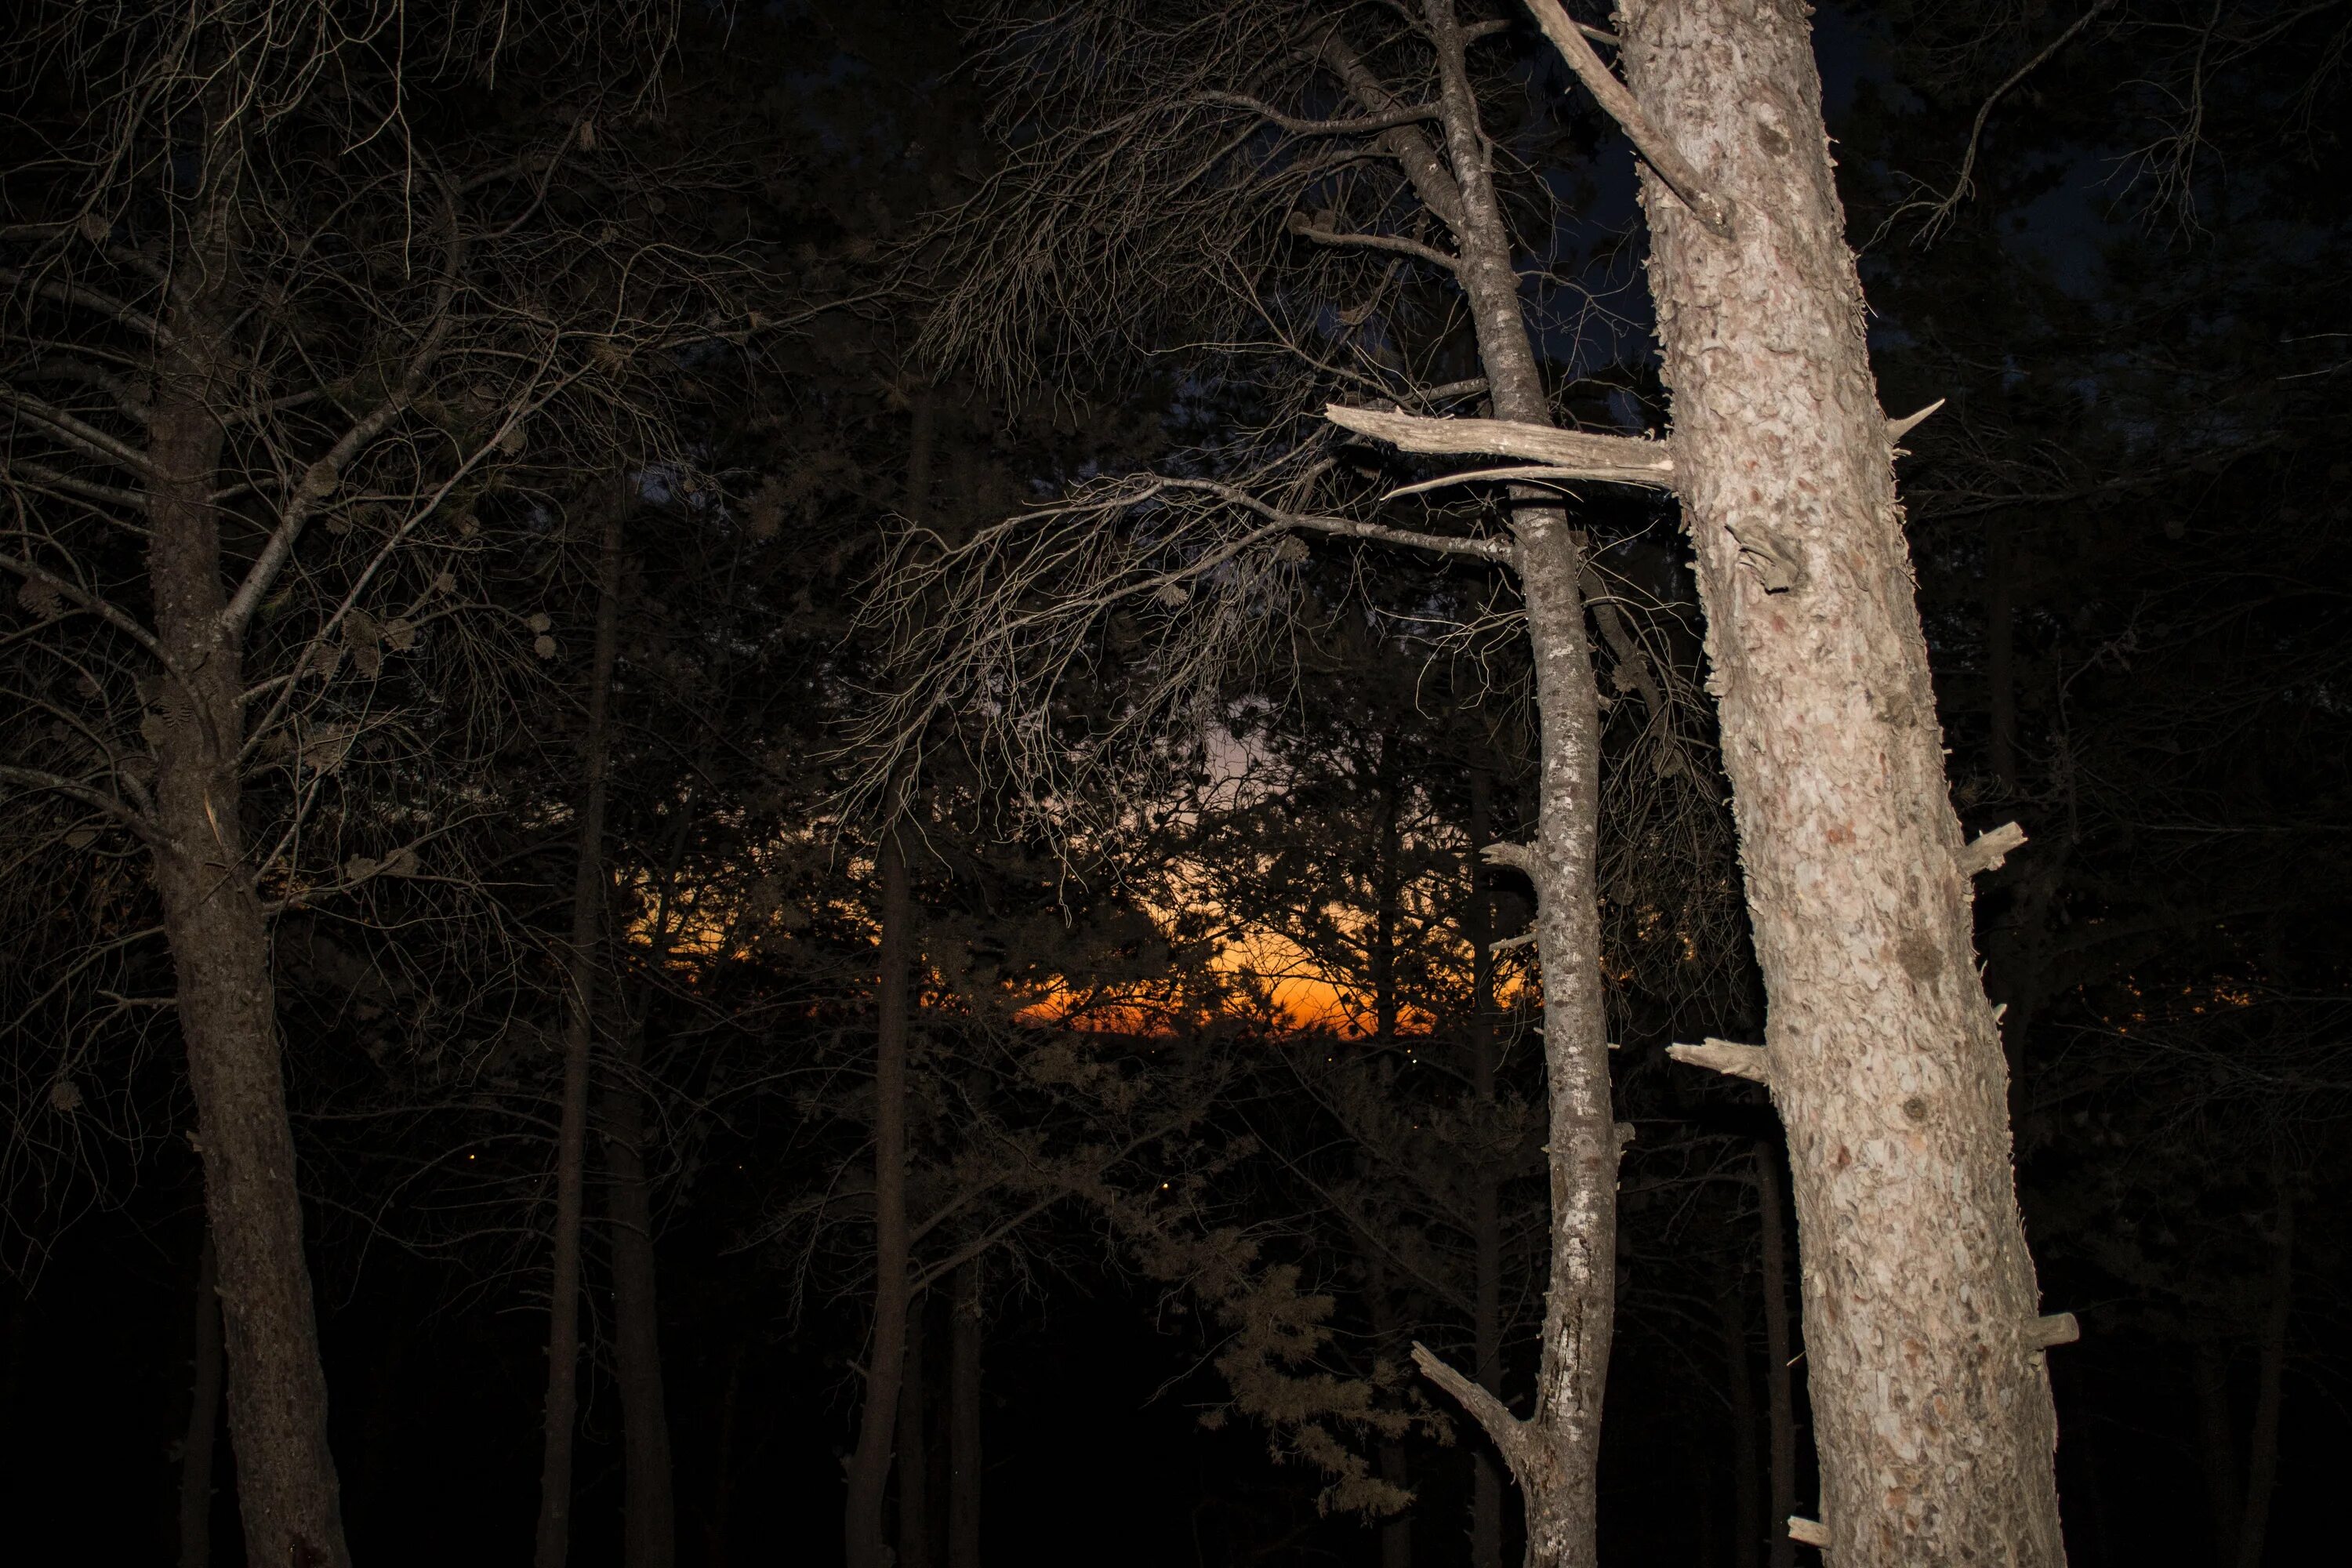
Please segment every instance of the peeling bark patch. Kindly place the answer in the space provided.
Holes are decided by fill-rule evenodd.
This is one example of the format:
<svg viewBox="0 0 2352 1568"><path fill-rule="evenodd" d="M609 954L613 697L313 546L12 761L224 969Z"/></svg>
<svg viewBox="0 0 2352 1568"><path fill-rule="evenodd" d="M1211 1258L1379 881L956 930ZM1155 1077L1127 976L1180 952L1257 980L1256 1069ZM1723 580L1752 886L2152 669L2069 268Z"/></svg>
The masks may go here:
<svg viewBox="0 0 2352 1568"><path fill-rule="evenodd" d="M1905 934L1896 943L1896 955L1904 969L1913 981L1924 984L1935 979L1938 971L1938 953L1935 944L1923 934L1915 931Z"/></svg>

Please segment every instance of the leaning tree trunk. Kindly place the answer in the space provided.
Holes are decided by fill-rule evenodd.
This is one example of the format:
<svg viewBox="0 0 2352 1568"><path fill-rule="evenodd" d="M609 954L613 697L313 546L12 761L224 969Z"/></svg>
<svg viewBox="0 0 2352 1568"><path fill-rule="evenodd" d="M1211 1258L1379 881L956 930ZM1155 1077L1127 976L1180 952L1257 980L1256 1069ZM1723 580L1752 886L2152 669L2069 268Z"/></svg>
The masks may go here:
<svg viewBox="0 0 2352 1568"><path fill-rule="evenodd" d="M880 851L881 919L874 1091L875 1305L858 1438L849 1462L845 1534L847 1568L887 1568L889 1560L884 1531L884 1506L905 1349L910 1280L909 1239L906 1197L908 1055L911 980L911 899L901 830L895 820L884 832Z"/></svg>
<svg viewBox="0 0 2352 1568"><path fill-rule="evenodd" d="M1613 1117L1601 980L1597 859L1600 778L1600 705L1581 596L1585 540L1540 490L1515 489L1512 531L1535 671L1541 765L1536 832L1529 844L1489 847L1486 854L1528 874L1537 892L1536 936L1543 976L1551 1249L1534 1410L1523 1421L1484 1388L1418 1350L1417 1361L1488 1430L1525 1495L1528 1568L1584 1568L1597 1561L1597 1468L1602 1397L1613 1329L1617 1174L1623 1139ZM1551 414L1522 310L1517 273L1465 58L1467 40L1450 0L1423 0L1427 27L1436 49L1445 168L1437 168L1416 141L1391 138L1424 205L1445 219L1457 238L1455 272L1465 293L1496 416L1549 426Z"/></svg>
<svg viewBox="0 0 2352 1568"><path fill-rule="evenodd" d="M610 694L617 655L623 509L615 498L604 520L599 552L599 599L583 739L583 791L567 952L563 1072L556 1165L557 1205L553 1228L541 1504L535 1544L534 1568L562 1568L568 1557L581 1342L579 1305L585 1155L596 984L608 891L604 846L608 789Z"/></svg>
<svg viewBox="0 0 2352 1568"><path fill-rule="evenodd" d="M1892 436L1866 357L1864 301L1843 230L1804 0L1622 0L1625 80L1653 138L1642 180L1664 380L1674 397L1674 471L1695 553L1759 960L1769 1000L1765 1071L1790 1146L1804 1286L1806 1340L1830 1552L1839 1568L1969 1563L2055 1565L2063 1555L2053 1471L2054 1418L2037 1333L2038 1291L2014 1193L2002 1045L1974 963L1970 866L1948 792L1935 699L1893 471ZM1680 153L1680 195L1655 165Z"/></svg>
<svg viewBox="0 0 2352 1568"><path fill-rule="evenodd" d="M223 1317L230 1425L248 1561L343 1568L348 1563L335 1468L328 1447L327 1405L280 1059L268 932L245 834L239 756L246 732L241 646L227 619L218 510L212 499L225 436L214 411L231 396L234 258L227 238L235 194L223 193L190 247L188 290L173 310L149 418L149 568L157 647L165 665L151 729L155 738L155 880L175 974L176 1012L188 1058Z"/></svg>

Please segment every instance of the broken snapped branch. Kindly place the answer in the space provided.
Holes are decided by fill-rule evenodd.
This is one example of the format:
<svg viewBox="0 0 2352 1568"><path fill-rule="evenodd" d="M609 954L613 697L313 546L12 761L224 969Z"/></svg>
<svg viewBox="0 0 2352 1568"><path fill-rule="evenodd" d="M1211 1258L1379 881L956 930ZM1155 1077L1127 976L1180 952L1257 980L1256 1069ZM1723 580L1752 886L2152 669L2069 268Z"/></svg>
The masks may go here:
<svg viewBox="0 0 2352 1568"><path fill-rule="evenodd" d="M1561 429L1530 423L1486 419L1444 419L1334 405L1326 406L1327 418L1342 428L1394 445L1401 450L1418 454L1495 456L1532 459L1544 466L1536 478L1622 483L1671 490L1675 472L1671 450L1666 442ZM1481 472L1478 479L1506 477Z"/></svg>
<svg viewBox="0 0 2352 1568"><path fill-rule="evenodd" d="M1787 1521L1787 1531L1790 1539L1800 1543L1825 1549L1830 1543L1830 1534L1824 1522L1791 1514Z"/></svg>
<svg viewBox="0 0 2352 1568"><path fill-rule="evenodd" d="M1958 853L1958 862L1964 876L1972 877L2001 867L2008 854L2027 843L2027 835L2018 823L2013 821L1990 830L1964 846Z"/></svg>
<svg viewBox="0 0 2352 1568"><path fill-rule="evenodd" d="M2073 1312L2062 1312L2039 1318L2028 1326L2023 1336L2026 1345L2032 1350L2045 1350L2056 1345L2077 1342L2081 1336L2079 1322Z"/></svg>
<svg viewBox="0 0 2352 1568"><path fill-rule="evenodd" d="M1769 1083L1769 1054L1763 1047L1709 1038L1699 1044L1671 1044L1666 1049L1673 1059L1762 1084Z"/></svg>
<svg viewBox="0 0 2352 1568"><path fill-rule="evenodd" d="M1943 407L1947 400L1940 398L1908 416L1898 418L1890 418L1887 422L1887 432L1890 444L1899 442L1901 438Z"/></svg>

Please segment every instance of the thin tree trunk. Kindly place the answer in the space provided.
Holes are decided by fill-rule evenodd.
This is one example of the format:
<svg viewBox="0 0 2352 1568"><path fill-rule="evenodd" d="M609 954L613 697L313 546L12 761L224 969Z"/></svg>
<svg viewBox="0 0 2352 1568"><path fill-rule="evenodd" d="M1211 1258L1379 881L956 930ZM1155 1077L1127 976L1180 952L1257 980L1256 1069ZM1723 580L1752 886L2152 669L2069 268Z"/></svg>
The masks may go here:
<svg viewBox="0 0 2352 1568"><path fill-rule="evenodd" d="M983 1340L982 1258L974 1258L961 1265L953 1273L950 1318L949 1549L947 1568L978 1568L983 1454L982 1425L982 1363Z"/></svg>
<svg viewBox="0 0 2352 1568"><path fill-rule="evenodd" d="M1491 1393L1422 1352L1419 1363L1488 1429L1525 1495L1528 1568L1586 1568L1597 1560L1597 1467L1601 1404L1613 1328L1617 1175L1622 1142L1612 1110L1597 897L1599 700L1580 594L1585 541L1541 490L1514 489L1512 530L1536 674L1542 775L1534 842L1491 851L1528 876L1536 889L1538 948L1544 981L1551 1249L1534 1411L1521 1421ZM1549 426L1552 416L1524 318L1508 228L1504 221L1454 0L1424 0L1424 22L1437 56L1444 160L1411 128L1390 132L1387 141L1427 208L1444 219L1456 238L1457 266L1496 417ZM1365 105L1385 112L1396 105L1357 62L1333 56L1344 79Z"/></svg>
<svg viewBox="0 0 2352 1568"><path fill-rule="evenodd" d="M622 1408L625 1456L625 1539L626 1568L669 1568L676 1556L674 1476L660 1345L656 1266L651 1205L644 1156L645 1118L638 1080L643 1057L643 1031L625 1019L618 1054L603 1092L604 1150L614 1288L614 1354Z"/></svg>
<svg viewBox="0 0 2352 1568"><path fill-rule="evenodd" d="M579 1305L586 1137L596 986L608 892L604 841L607 809L610 694L617 648L624 510L616 498L607 502L599 553L599 600L583 737L583 786L567 955L562 1085L556 1164L557 1204L553 1227L541 1503L534 1552L534 1568L562 1568L568 1557L581 1342Z"/></svg>
<svg viewBox="0 0 2352 1568"><path fill-rule="evenodd" d="M1769 1142L1759 1141L1755 1149L1756 1179L1761 1224L1761 1288L1764 1305L1769 1440L1769 1506L1764 1534L1769 1545L1769 1568L1794 1568L1795 1544L1789 1536L1787 1521L1795 1510L1797 1447L1792 1368L1795 1353L1786 1295L1789 1263L1782 1188L1779 1177L1780 1152Z"/></svg>
<svg viewBox="0 0 2352 1568"><path fill-rule="evenodd" d="M1474 1374L1480 1387L1499 1400L1502 1393L1500 1194L1492 1163L1496 1152L1481 1146L1482 1169L1474 1173ZM1467 930L1472 947L1472 991L1470 1028L1472 1091L1482 1126L1491 1130L1496 1121L1496 1048L1494 1015L1494 911L1489 871L1474 859ZM1500 1473L1493 1454L1482 1445L1473 1448L1472 1568L1503 1568L1503 1500ZM1474 857L1492 839L1491 774L1483 768L1473 772L1471 782L1471 847Z"/></svg>
<svg viewBox="0 0 2352 1568"><path fill-rule="evenodd" d="M1642 177L1665 382L1674 394L1673 465L1695 552L1759 965L1768 989L1770 1092L1789 1134L1806 1293L1806 1340L1830 1552L1839 1568L1990 1561L2046 1568L2064 1560L2053 1474L2054 1414L2032 1334L2041 1305L2016 1201L2001 1045L1975 967L1969 877L1947 784L1927 658L1893 475L1889 426L1878 404L1863 331L1865 310L1832 177L1804 0L1623 0L1620 13L1627 84L1657 133L1687 158L1730 212L1731 237L1712 233L1645 164Z"/></svg>
<svg viewBox="0 0 2352 1568"><path fill-rule="evenodd" d="M191 281L173 310L150 416L149 568L157 643L168 665L158 689L155 881L174 965L176 1012L188 1060L222 1307L230 1424L248 1561L347 1568L339 1487L327 1437L327 1405L280 1058L268 927L246 842L239 759L246 724L240 640L227 629L218 511L211 498L225 437L212 409L227 399L236 265L227 236L236 196L222 191L191 241L184 268Z"/></svg>
<svg viewBox="0 0 2352 1568"><path fill-rule="evenodd" d="M1366 1263L1366 1300L1375 1354L1386 1354L1400 1342L1402 1334L1391 1295L1389 1276L1377 1244L1368 1236L1359 1235L1356 1240ZM1410 1568L1412 1561L1412 1517L1409 1503L1404 1510L1385 1519L1378 1528L1380 1568ZM1409 1495L1411 1489L1411 1465L1402 1439L1383 1435L1377 1444L1375 1457L1379 1477L1383 1482Z"/></svg>
<svg viewBox="0 0 2352 1568"><path fill-rule="evenodd" d="M2261 1568L2271 1504L2277 1476L2284 1367L2294 1297L2294 1208L2292 1192L2283 1173L2277 1182L2279 1210L2274 1232L2269 1301L2260 1349L2256 1405L2248 1446L2247 1484L2235 1554L2236 1568Z"/></svg>
<svg viewBox="0 0 2352 1568"><path fill-rule="evenodd" d="M881 919L874 1093L875 1305L858 1438L849 1467L845 1535L847 1568L885 1568L889 1559L884 1531L884 1506L906 1341L910 1273L906 1192L906 1105L912 950L911 900L900 826L894 821L884 832L880 849Z"/></svg>
<svg viewBox="0 0 2352 1568"><path fill-rule="evenodd" d="M2234 1568L2243 1514L2243 1501L2240 1488L2240 1456L2230 1404L2227 1347L2211 1340L2200 1340L2191 1355L2192 1385L2210 1530L2212 1560L2221 1568Z"/></svg>
<svg viewBox="0 0 2352 1568"><path fill-rule="evenodd" d="M897 1432L898 1525L897 1568L933 1568L929 1510L929 1446L927 1441L925 1371L927 1297L917 1297L908 1306Z"/></svg>
<svg viewBox="0 0 2352 1568"><path fill-rule="evenodd" d="M1757 1415L1745 1304L1737 1273L1725 1281L1717 1303L1725 1341L1727 1385L1732 1430L1733 1558L1738 1568L1759 1568L1764 1536L1762 1488L1757 1440Z"/></svg>
<svg viewBox="0 0 2352 1568"><path fill-rule="evenodd" d="M215 1247L208 1230L201 1247L194 1295L193 1375L189 1415L182 1450L178 1518L181 1568L208 1568L211 1559L211 1515L224 1368L222 1321Z"/></svg>

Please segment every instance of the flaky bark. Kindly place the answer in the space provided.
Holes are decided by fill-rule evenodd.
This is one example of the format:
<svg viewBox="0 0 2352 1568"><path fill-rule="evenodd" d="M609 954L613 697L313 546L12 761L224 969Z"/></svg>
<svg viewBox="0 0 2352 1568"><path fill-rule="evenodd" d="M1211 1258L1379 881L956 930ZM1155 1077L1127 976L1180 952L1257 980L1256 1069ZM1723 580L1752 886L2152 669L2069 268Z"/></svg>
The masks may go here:
<svg viewBox="0 0 2352 1568"><path fill-rule="evenodd" d="M1991 1562L2039 1566L2063 1561L2053 1474L2054 1418L2040 1356L2026 1336L2040 1309L2011 1178L2005 1061L1974 962L1970 902L1892 465L1891 438L1865 352L1863 300L1832 174L1807 7L1798 0L1625 0L1620 15L1626 82L1657 132L1680 149L1729 213L1729 237L1713 232L1652 172L1643 175L1664 379L1674 397L1674 463L1696 563L1759 963L1769 999L1769 1089L1789 1133L1801 1253L1808 1361L1832 1557L1840 1568Z"/></svg>
<svg viewBox="0 0 2352 1568"><path fill-rule="evenodd" d="M583 740L583 787L572 902L572 929L567 948L563 1073L556 1163L556 1211L553 1226L541 1502L534 1552L535 1568L562 1568L568 1555L580 1349L581 1240L584 1202L585 1145L594 1025L594 1002L608 893L604 845L608 793L609 705L617 649L623 518L616 500L604 520L600 546L598 609Z"/></svg>
<svg viewBox="0 0 2352 1568"><path fill-rule="evenodd" d="M226 400L234 308L233 193L220 193L192 246L158 373L150 425L149 566L157 645L168 665L157 699L155 881L174 966L176 1009L188 1059L219 1280L231 1429L248 1560L346 1568L339 1487L327 1440L327 1405L282 1076L268 936L245 833L238 753L246 734L240 640L226 624L219 512L212 499L224 438L213 408Z"/></svg>

